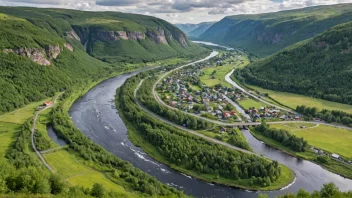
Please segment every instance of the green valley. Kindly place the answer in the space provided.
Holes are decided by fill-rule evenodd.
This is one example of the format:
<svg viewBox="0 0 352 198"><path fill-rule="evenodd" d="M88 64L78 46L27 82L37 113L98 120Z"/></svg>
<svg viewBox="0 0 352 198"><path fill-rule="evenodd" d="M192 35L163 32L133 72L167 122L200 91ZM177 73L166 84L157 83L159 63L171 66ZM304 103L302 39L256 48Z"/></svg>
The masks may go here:
<svg viewBox="0 0 352 198"><path fill-rule="evenodd" d="M352 19L352 4L338 4L340 5L320 6L316 6L307 8L292 10L271 13L228 16L213 25L204 33L197 38L197 39L244 49L249 52L258 55L262 57L273 54L287 47L296 43L313 37L318 35L329 28L349 21Z"/></svg>

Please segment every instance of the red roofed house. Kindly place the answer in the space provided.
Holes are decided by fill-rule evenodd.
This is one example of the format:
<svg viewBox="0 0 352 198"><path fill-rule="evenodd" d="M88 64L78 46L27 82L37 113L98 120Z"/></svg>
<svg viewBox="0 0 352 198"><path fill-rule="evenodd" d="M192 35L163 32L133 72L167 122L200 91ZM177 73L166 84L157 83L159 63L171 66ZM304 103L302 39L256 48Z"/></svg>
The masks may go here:
<svg viewBox="0 0 352 198"><path fill-rule="evenodd" d="M48 106L52 105L52 102L50 101L46 102L44 102L45 107L46 106Z"/></svg>
<svg viewBox="0 0 352 198"><path fill-rule="evenodd" d="M236 113L233 109L230 114L232 115L236 115Z"/></svg>

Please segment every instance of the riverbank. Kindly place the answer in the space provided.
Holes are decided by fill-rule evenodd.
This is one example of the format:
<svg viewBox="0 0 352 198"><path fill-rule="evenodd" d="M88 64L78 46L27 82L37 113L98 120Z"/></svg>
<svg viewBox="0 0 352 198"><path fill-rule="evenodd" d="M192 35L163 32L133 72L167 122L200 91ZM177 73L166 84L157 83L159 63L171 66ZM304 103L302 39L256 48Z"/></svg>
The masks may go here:
<svg viewBox="0 0 352 198"><path fill-rule="evenodd" d="M322 167L327 170L332 172L343 177L350 179L352 179L352 168L351 166L340 163L334 160L330 160L327 164L322 163L317 160L316 160L318 156L312 151L300 152L296 152L289 148L284 146L277 142L273 140L262 135L258 132L252 127L249 131L255 138L263 142L268 145L288 154L294 157L310 161Z"/></svg>
<svg viewBox="0 0 352 198"><path fill-rule="evenodd" d="M280 178L273 183L269 184L269 186L265 185L259 185L254 183L253 179L238 179L238 180L226 178L218 175L219 174L209 174L201 173L192 169L185 167L182 163L178 165L172 162L168 159L156 148L156 146L148 142L145 138L145 134L139 132L141 129L137 127L134 122L126 118L124 114L126 111L122 108L122 104L126 104L127 103L119 98L116 98L116 105L119 112L124 112L120 116L123 120L128 130L129 139L133 142L134 145L138 145L140 147L150 156L159 162L167 165L173 169L178 171L186 175L211 183L223 185L254 191L269 191L282 189L290 184L294 181L295 177L294 173L288 168L280 164L281 172ZM131 79L132 82L127 85L125 83L126 89L130 91L125 90L124 93L128 92L129 93L136 88L139 81L138 79L135 80ZM117 92L116 96L121 95L120 88ZM139 108L137 104L133 104L137 107L130 107L130 109ZM148 119L147 116L149 115L143 115L143 119ZM165 130L167 130L169 126L165 126ZM161 126L161 122L157 124ZM126 97L130 98L129 97L122 94ZM186 135L190 137L190 134ZM133 85L131 84L133 81Z"/></svg>

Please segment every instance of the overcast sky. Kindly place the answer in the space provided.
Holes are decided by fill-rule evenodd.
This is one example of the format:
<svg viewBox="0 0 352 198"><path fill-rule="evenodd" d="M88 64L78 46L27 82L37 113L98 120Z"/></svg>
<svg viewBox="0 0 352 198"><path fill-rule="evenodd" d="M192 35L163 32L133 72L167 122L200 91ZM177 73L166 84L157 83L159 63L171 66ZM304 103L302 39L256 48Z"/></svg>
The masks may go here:
<svg viewBox="0 0 352 198"><path fill-rule="evenodd" d="M352 0L0 0L0 5L11 6L23 6L46 7L54 7L93 11L118 11L143 14L155 16L166 20L172 23L197 23L211 21L217 21L223 18L224 16L242 14L252 14L269 12L299 8L320 5L325 5L343 3L352 3Z"/></svg>

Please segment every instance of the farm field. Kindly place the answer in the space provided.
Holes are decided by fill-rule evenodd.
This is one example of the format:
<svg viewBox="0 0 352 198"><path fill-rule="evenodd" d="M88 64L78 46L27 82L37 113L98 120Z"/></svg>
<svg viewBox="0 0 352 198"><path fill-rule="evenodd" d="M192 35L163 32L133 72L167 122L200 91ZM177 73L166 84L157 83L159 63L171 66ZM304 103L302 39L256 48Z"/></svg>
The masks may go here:
<svg viewBox="0 0 352 198"><path fill-rule="evenodd" d="M35 111L37 107L45 101L51 100L48 98L40 102L32 103L20 109L4 114L0 115L0 159L4 157L7 151L11 145L15 142L17 135L17 134L21 129L21 125L25 123L29 118L33 116Z"/></svg>
<svg viewBox="0 0 352 198"><path fill-rule="evenodd" d="M16 139L17 134L20 130L21 129L21 125L20 124L12 123L0 122L0 159L4 158L7 151L11 145L12 144L13 144Z"/></svg>
<svg viewBox="0 0 352 198"><path fill-rule="evenodd" d="M247 86L262 93L268 93L270 97L289 107L293 109L297 109L295 108L300 105L305 105L308 107L315 107L319 109L320 110L324 109L333 110L337 110L344 111L348 113L352 113L352 105L343 104L324 100L310 97L297 94L288 93L284 92L277 92L272 90L264 89L256 86L248 85L247 83Z"/></svg>
<svg viewBox="0 0 352 198"><path fill-rule="evenodd" d="M299 137L303 137L309 144L313 146L327 151L332 153L336 153L348 158L352 158L352 149L351 145L352 139L352 131L345 129L338 128L330 126L322 125L318 125L314 126L305 124L292 124L286 125L278 124L276 125L271 125L271 127L282 129L289 131ZM309 128L306 129L302 129L299 127L303 125Z"/></svg>
<svg viewBox="0 0 352 198"><path fill-rule="evenodd" d="M237 101L236 102L241 105L244 109L248 109L254 107L257 109L260 109L262 107L268 106L267 105L259 101L257 101L251 98L246 98L248 99L245 99Z"/></svg>
<svg viewBox="0 0 352 198"><path fill-rule="evenodd" d="M127 192L123 187L113 182L106 177L105 177L103 173L94 170L84 165L66 150L61 150L51 153L45 154L44 157L45 159L55 171L68 181L71 185L76 186L76 185L85 187L86 188L91 188L95 183L99 183L103 185L108 191L114 191L122 194L128 197L136 197L136 195L132 193Z"/></svg>
<svg viewBox="0 0 352 198"><path fill-rule="evenodd" d="M208 67L204 69L203 68L204 75L201 75L200 78L201 82L202 82L208 86L211 87L215 86L217 84L221 84L228 87L232 87L230 84L225 81L225 76L235 67L239 64L238 61L234 64L228 64L224 66L212 67ZM211 80L211 76L214 71L216 71L216 73L214 75L215 78Z"/></svg>

